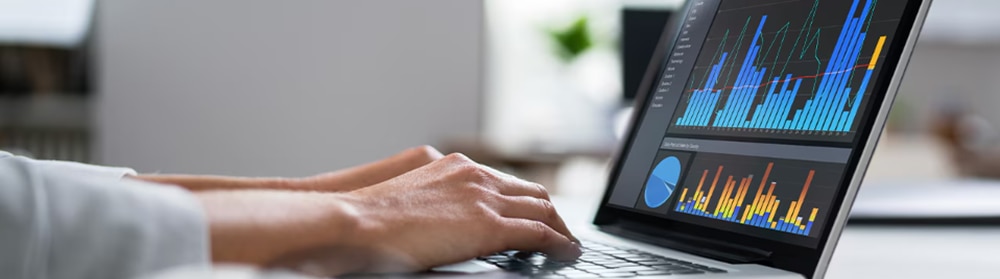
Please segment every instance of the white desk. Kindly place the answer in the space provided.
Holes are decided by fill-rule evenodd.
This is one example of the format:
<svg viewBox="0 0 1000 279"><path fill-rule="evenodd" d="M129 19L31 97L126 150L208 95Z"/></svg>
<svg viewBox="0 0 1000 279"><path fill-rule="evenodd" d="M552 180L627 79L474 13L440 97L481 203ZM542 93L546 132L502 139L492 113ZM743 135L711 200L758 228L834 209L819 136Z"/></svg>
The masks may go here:
<svg viewBox="0 0 1000 279"><path fill-rule="evenodd" d="M851 226L846 229L834 257L826 278L839 279L890 278L1000 278L1000 226L993 228L944 228ZM597 201L593 198L582 199L555 197L554 202L568 224L580 226L588 224L595 211Z"/></svg>
<svg viewBox="0 0 1000 279"><path fill-rule="evenodd" d="M827 278L1000 278L1000 228L934 228L912 227L856 227L848 226L837 248Z"/></svg>

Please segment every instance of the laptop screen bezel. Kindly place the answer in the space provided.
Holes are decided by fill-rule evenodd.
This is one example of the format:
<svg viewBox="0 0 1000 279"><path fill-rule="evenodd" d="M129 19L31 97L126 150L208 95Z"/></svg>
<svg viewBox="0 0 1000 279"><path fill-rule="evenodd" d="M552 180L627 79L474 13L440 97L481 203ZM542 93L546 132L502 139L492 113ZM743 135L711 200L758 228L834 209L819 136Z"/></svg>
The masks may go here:
<svg viewBox="0 0 1000 279"><path fill-rule="evenodd" d="M833 233L837 226L833 225L835 217L830 219L830 225L824 226L817 247L800 246L653 216L609 204L615 184L630 151L649 106L654 88L653 84L665 70L667 55L673 51L681 27L692 1L688 1L664 29L652 60L641 85L634 105L635 109L627 133L614 157L605 192L593 224L600 227L616 227L620 230L634 230L636 225L643 227L642 231L661 231L676 235L685 235L722 241L768 251L770 255L762 264L810 276L816 273L824 255ZM866 110L858 131L858 137L846 168L844 179L831 207L837 217L849 215L849 206L854 197L847 201L848 195L856 192L860 179L850 179L863 175L872 151L888 114L889 105L884 105L887 99L893 97L917 37L930 0L909 0L895 36L886 53L885 65L893 65L878 75L871 104ZM627 221L629 228L621 227ZM658 237L671 238L665 234Z"/></svg>

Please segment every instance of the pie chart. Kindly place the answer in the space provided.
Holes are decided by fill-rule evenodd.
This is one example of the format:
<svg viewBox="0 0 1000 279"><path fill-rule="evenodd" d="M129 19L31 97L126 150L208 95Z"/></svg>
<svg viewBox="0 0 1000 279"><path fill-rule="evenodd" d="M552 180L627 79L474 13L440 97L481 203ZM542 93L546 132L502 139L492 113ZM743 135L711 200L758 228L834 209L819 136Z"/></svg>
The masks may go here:
<svg viewBox="0 0 1000 279"><path fill-rule="evenodd" d="M646 184L644 195L645 204L650 208L657 208L665 204L674 190L681 174L681 161L676 157L672 156L666 158L659 162L653 170Z"/></svg>

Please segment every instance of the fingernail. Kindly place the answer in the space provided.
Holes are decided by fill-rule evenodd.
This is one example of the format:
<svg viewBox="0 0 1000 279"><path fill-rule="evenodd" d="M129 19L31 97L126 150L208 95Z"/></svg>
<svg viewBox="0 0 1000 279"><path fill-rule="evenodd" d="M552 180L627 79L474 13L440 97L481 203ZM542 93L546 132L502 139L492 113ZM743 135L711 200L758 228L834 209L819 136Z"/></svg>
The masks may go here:
<svg viewBox="0 0 1000 279"><path fill-rule="evenodd" d="M571 246L572 248L572 253L574 260L582 255L582 251L581 244L580 245L579 241L574 241Z"/></svg>

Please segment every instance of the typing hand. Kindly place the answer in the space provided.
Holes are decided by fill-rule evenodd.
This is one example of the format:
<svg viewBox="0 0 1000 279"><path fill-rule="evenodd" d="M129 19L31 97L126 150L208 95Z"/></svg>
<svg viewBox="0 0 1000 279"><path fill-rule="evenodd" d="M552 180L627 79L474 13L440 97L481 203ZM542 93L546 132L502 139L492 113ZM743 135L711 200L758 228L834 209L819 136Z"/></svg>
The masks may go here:
<svg viewBox="0 0 1000 279"><path fill-rule="evenodd" d="M356 210L358 223L349 245L326 249L320 249L298 258L296 266L302 271L321 276L357 272L371 273L421 271L436 266L458 262L506 250L538 251L546 253L555 259L572 260L581 254L579 245L553 207L544 188L538 184L527 182L480 165L461 155L449 155L417 169L373 186L360 189L345 195L344 201Z"/></svg>

